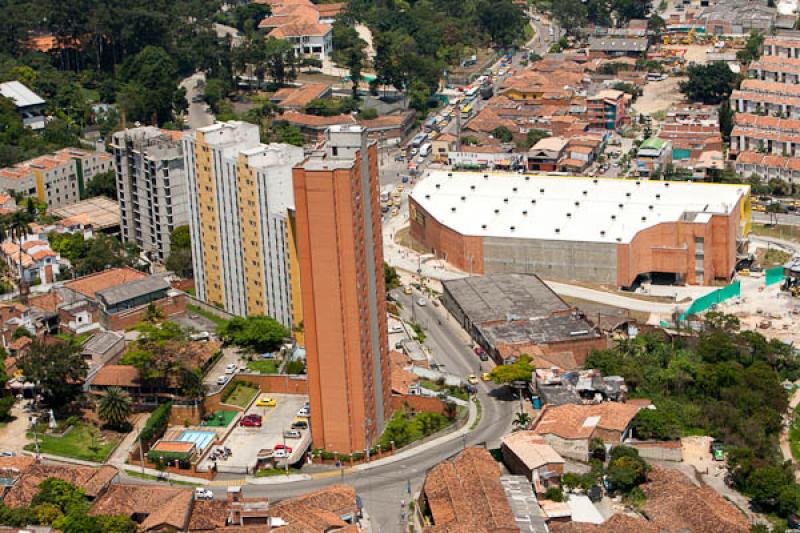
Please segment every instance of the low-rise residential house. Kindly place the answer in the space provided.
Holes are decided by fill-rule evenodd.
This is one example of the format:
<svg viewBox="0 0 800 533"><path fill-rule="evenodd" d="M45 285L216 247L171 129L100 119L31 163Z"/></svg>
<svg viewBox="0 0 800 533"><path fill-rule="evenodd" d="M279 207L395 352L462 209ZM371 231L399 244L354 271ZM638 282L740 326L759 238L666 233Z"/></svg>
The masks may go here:
<svg viewBox="0 0 800 533"><path fill-rule="evenodd" d="M96 499L89 513L91 515L121 515L133 519L137 524L137 531L142 532L184 531L188 523L193 500L193 493L191 488L168 487L151 485L116 484L110 486L103 495Z"/></svg>
<svg viewBox="0 0 800 533"><path fill-rule="evenodd" d="M639 147L637 152L636 169L640 177L650 177L659 171L663 169L672 162L672 147L670 141L655 137L651 137L643 142Z"/></svg>
<svg viewBox="0 0 800 533"><path fill-rule="evenodd" d="M601 58L632 57L636 58L645 56L649 45L648 39L644 37L638 38L596 37L589 38L589 56L592 58Z"/></svg>
<svg viewBox="0 0 800 533"><path fill-rule="evenodd" d="M527 153L528 163L528 169L531 171L557 171L559 163L564 157L569 143L568 139L561 137L550 137L539 140Z"/></svg>
<svg viewBox="0 0 800 533"><path fill-rule="evenodd" d="M600 90L596 95L586 97L586 119L589 123L590 127L618 131L625 127L630 121L630 117L628 111L628 104L630 96L622 91L611 89Z"/></svg>
<svg viewBox="0 0 800 533"><path fill-rule="evenodd" d="M0 83L0 96L11 99L16 106L17 111L25 127L35 130L40 130L44 128L46 123L44 112L47 102L19 81L9 81L4 83Z"/></svg>
<svg viewBox="0 0 800 533"><path fill-rule="evenodd" d="M424 503L424 508L429 512L431 525L422 531L433 533L443 533L451 531L469 531L473 533L516 533L520 531L500 480L501 476L500 467L487 450L480 448L468 448L453 459L438 464L429 471L424 482L420 498Z"/></svg>
<svg viewBox="0 0 800 533"><path fill-rule="evenodd" d="M0 340L4 349L5 348L8 352L14 340L14 333L20 328L26 330L30 335L35 337L44 333L41 322L35 318L29 307L16 302L0 303Z"/></svg>
<svg viewBox="0 0 800 533"><path fill-rule="evenodd" d="M665 124L658 135L660 139L668 140L672 146L672 159L676 161L697 159L705 151L721 151L723 142L717 125Z"/></svg>
<svg viewBox="0 0 800 533"><path fill-rule="evenodd" d="M31 463L22 471L3 497L3 503L6 507L15 508L30 505L33 499L39 492L41 483L50 478L56 478L67 482L82 490L88 501L94 501L105 493L114 479L118 476L119 472L115 467L108 465L97 467L70 465L62 465L35 463Z"/></svg>
<svg viewBox="0 0 800 533"><path fill-rule="evenodd" d="M303 135L304 141L308 144L314 144L323 139L328 128L337 125L350 125L356 123L352 115L346 114L331 116L323 116L311 115L299 112L287 112L274 118L275 123L284 123L298 128Z"/></svg>
<svg viewBox="0 0 800 533"><path fill-rule="evenodd" d="M525 168L525 154L514 153L509 151L506 147L496 144L462 145L460 151L453 151L449 152L447 158L448 164L455 168L464 169L508 169Z"/></svg>
<svg viewBox="0 0 800 533"><path fill-rule="evenodd" d="M11 241L7 241L0 244L0 250L7 265L15 278L24 280L25 284L32 285L47 284L55 282L63 266L69 266L68 261L61 259L60 255L52 250L46 241L34 240L24 241L21 245Z"/></svg>
<svg viewBox="0 0 800 533"><path fill-rule="evenodd" d="M641 406L616 402L605 402L598 404L584 405L568 404L553 406L546 405L532 430L542 436L561 456L588 462L591 452L590 446L593 439L601 439L606 446L616 446L621 444L629 434L632 421L639 410Z"/></svg>
<svg viewBox="0 0 800 533"><path fill-rule="evenodd" d="M9 214L15 212L18 208L15 200L12 195L0 193L0 214Z"/></svg>
<svg viewBox="0 0 800 533"><path fill-rule="evenodd" d="M362 119L358 121L361 126L367 129L368 139L376 141L382 146L389 144L400 144L408 135L414 125L416 114L412 111L398 114L380 116L374 119Z"/></svg>
<svg viewBox="0 0 800 533"><path fill-rule="evenodd" d="M560 479L564 472L564 459L547 443L543 437L532 431L519 431L503 436L501 444L501 451L504 463L511 473L525 476L534 486L536 494L543 494L548 488L560 486Z"/></svg>
<svg viewBox="0 0 800 533"><path fill-rule="evenodd" d="M434 162L440 163L444 163L448 161L450 151L451 152L456 151L457 145L457 139L453 134L445 133L440 135L431 141L432 146L431 157Z"/></svg>
<svg viewBox="0 0 800 533"><path fill-rule="evenodd" d="M110 331L98 331L81 346L81 353L88 366L88 381L101 368L122 352L125 348L125 336L121 333Z"/></svg>
<svg viewBox="0 0 800 533"><path fill-rule="evenodd" d="M290 110L295 111L303 111L308 104L313 100L322 99L329 99L332 95L332 89L330 85L322 83L306 83L298 87L290 87L282 88L273 93L270 98L270 102L277 105L278 108L286 111Z"/></svg>
<svg viewBox="0 0 800 533"><path fill-rule="evenodd" d="M313 23L291 23L276 28L269 32L268 37L287 40L292 44L296 55L301 56L309 56L323 61L330 56L333 49L333 28L331 24Z"/></svg>

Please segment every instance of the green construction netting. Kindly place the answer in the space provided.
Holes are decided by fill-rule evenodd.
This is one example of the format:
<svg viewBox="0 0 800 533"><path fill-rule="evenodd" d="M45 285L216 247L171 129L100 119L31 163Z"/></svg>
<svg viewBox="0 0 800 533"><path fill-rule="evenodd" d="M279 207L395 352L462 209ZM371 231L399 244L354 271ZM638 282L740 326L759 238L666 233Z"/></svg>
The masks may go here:
<svg viewBox="0 0 800 533"><path fill-rule="evenodd" d="M694 300L687 310L680 316L680 320L685 320L689 315L699 313L705 311L713 306L731 298L740 296L741 292L741 286L739 280L727 286L721 288Z"/></svg>
<svg viewBox="0 0 800 533"><path fill-rule="evenodd" d="M774 284L784 282L784 266L777 266L766 270L765 277L766 287Z"/></svg>

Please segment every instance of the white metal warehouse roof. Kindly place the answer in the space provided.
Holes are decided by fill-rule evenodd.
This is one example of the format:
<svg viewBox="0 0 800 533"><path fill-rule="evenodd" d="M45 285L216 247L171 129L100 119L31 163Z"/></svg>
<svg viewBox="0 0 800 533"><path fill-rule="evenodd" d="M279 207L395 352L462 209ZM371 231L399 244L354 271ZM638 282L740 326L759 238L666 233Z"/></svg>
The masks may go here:
<svg viewBox="0 0 800 533"><path fill-rule="evenodd" d="M428 177L418 182L411 195L422 208L444 225L463 235L473 236L614 243L629 243L639 231L664 222L707 222L713 214L731 214L741 197L749 192L749 186L702 183L530 175L506 173L432 171Z"/></svg>
<svg viewBox="0 0 800 533"><path fill-rule="evenodd" d="M19 109L29 106L45 104L45 101L39 96L23 84L18 81L8 81L10 82L0 83L0 94L5 97L13 100Z"/></svg>

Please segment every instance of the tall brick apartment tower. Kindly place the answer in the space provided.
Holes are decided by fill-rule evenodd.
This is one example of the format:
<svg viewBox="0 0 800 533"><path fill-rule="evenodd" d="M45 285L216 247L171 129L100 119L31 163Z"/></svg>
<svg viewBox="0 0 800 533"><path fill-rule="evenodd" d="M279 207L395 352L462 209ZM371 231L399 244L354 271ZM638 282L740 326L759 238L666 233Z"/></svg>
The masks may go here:
<svg viewBox="0 0 800 533"><path fill-rule="evenodd" d="M303 308L312 435L314 446L342 453L361 451L373 444L380 435L390 411L390 381L379 195L377 146L368 142L366 131L361 126L335 126L329 129L325 145L293 169L297 240Z"/></svg>

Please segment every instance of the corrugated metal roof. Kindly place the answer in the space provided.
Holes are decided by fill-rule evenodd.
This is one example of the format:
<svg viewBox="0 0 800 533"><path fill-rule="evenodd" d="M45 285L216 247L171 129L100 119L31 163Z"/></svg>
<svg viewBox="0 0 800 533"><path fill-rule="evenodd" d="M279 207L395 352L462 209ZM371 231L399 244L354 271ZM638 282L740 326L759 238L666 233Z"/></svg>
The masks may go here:
<svg viewBox="0 0 800 533"><path fill-rule="evenodd" d="M5 97L14 100L14 101L18 107L25 107L45 104L45 100L43 99L23 84L17 81L11 81L0 84L0 94Z"/></svg>

